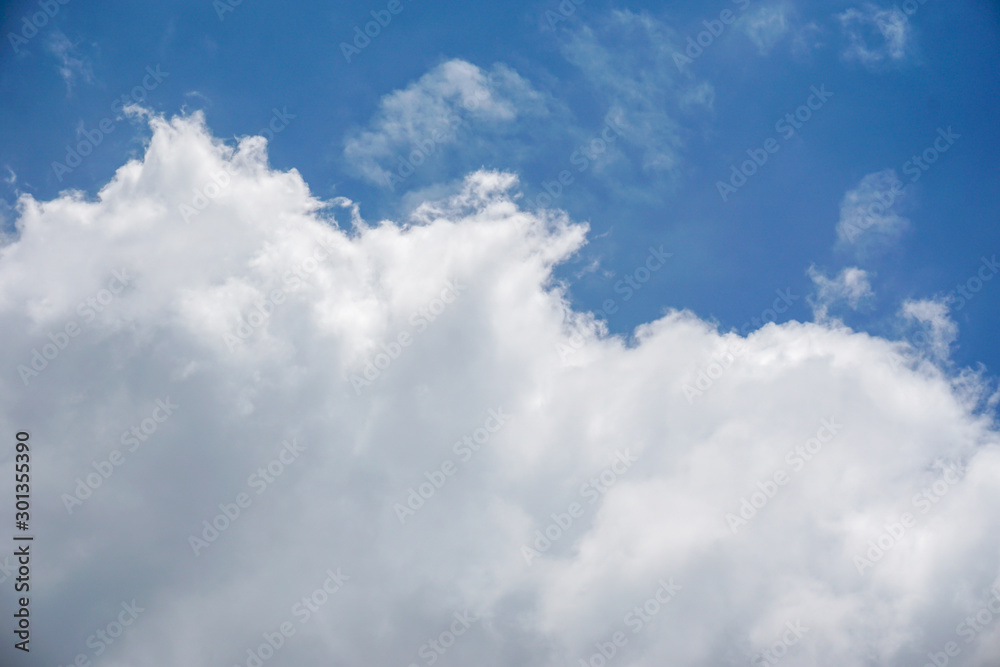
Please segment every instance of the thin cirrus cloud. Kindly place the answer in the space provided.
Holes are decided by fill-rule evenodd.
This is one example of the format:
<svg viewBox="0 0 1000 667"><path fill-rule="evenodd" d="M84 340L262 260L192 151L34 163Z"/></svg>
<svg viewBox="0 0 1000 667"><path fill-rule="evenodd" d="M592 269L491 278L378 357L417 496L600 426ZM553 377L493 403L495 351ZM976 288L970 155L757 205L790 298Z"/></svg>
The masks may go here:
<svg viewBox="0 0 1000 667"><path fill-rule="evenodd" d="M864 6L850 8L835 16L847 43L841 51L841 57L846 61L859 63L867 68L876 70L887 66L900 64L906 60L913 48L913 29L906 14L897 6L885 8L867 2Z"/></svg>
<svg viewBox="0 0 1000 667"><path fill-rule="evenodd" d="M412 190L409 176L418 173L427 178L414 179L426 188L417 194L440 190L428 181L444 181L455 176L467 158L503 165L523 163L525 157L537 157L537 142L586 144L603 130L624 141L587 156L595 174L623 158L625 144L638 155L638 165L648 175L676 177L686 139L680 122L701 119L714 107L715 89L709 81L678 73L673 62L673 35L664 23L647 14L620 10L596 20L593 24L559 28L557 39L563 56L578 69L584 86L604 111L603 124L588 125L571 115L548 90L541 89L503 63L486 70L459 58L442 63L409 85L383 96L375 114L365 125L350 130L345 137L343 154L349 170L371 183L393 189ZM622 57L621 44L629 44L628 56Z"/></svg>
<svg viewBox="0 0 1000 667"><path fill-rule="evenodd" d="M526 118L546 115L546 98L513 70L500 63L487 71L459 58L439 65L406 87L388 94L381 99L377 112L366 127L353 129L344 140L344 159L362 178L379 185L395 185L394 178L404 179L426 160L433 160L462 137L465 129L474 124L478 133L500 132ZM418 159L410 157L415 150L421 154Z"/></svg>
<svg viewBox="0 0 1000 667"><path fill-rule="evenodd" d="M894 246L909 227L910 221L900 213L906 196L904 186L893 168L865 175L855 187L845 193L840 203L840 215L836 228L838 249L852 253L863 260L879 254Z"/></svg>
<svg viewBox="0 0 1000 667"><path fill-rule="evenodd" d="M607 117L619 127L626 140L639 149L643 171L656 175L675 175L681 163L685 137L680 120L703 116L714 107L715 90L710 82L680 73L674 61L678 43L672 30L652 15L624 10L616 10L593 23L560 32L562 52L568 61L577 66L585 78L608 107Z"/></svg>
<svg viewBox="0 0 1000 667"><path fill-rule="evenodd" d="M47 51L57 59L59 72L66 86L67 95L72 94L73 88L79 81L90 84L93 80L93 67L89 60L79 52L79 48L61 31L56 30L51 32L45 43Z"/></svg>
<svg viewBox="0 0 1000 667"><path fill-rule="evenodd" d="M516 177L497 171L475 171L454 194L424 208L420 218L368 226L357 203L317 199L298 172L271 169L261 137L225 145L195 116L151 118L152 136L144 158L124 164L93 200L71 191L49 201L20 198L16 235L0 249L0 322L8 333L1 351L0 420L8 433L25 419L36 425L36 522L49 528L33 567L33 622L60 641L40 642L38 658L54 665L93 653L86 640L133 602L144 611L102 657L106 664L168 667L246 664L282 624L291 629L269 664L440 664L537 665L597 663L612 649L619 664L745 665L797 630L782 665L913 665L954 640L971 666L1000 653L1000 633L990 628L960 636L963 620L983 609L1000 578L1000 439L988 419L968 408L951 372L911 357L902 344L823 322L770 324L744 338L676 309L622 337L608 336L591 314L571 311L552 271L586 244L588 229L563 214L519 208ZM178 406L78 507L64 500L74 490L168 399ZM223 171L231 177L188 225L177 210ZM860 296L861 275L839 281ZM913 305L912 316L932 320L940 315ZM1 474L14 474L10 455Z"/></svg>
<svg viewBox="0 0 1000 667"><path fill-rule="evenodd" d="M767 55L771 50L792 28L792 20L790 16L793 11L791 5L777 4L760 6L741 17L738 25L757 47L760 55Z"/></svg>

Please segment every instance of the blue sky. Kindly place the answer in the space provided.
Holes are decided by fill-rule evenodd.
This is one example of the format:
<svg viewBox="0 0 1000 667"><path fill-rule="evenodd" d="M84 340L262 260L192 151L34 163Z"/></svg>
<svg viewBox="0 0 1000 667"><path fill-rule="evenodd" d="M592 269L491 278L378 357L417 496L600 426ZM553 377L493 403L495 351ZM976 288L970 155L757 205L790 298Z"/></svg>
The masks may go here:
<svg viewBox="0 0 1000 667"><path fill-rule="evenodd" d="M674 257L607 321L612 332L627 332L670 307L687 308L736 328L765 308L777 288L801 297L779 319L810 319L808 266L833 275L854 264L868 272L873 294L858 310L836 313L850 326L896 337L894 318L904 300L939 297L973 275L982 258L1000 249L997 115L998 17L990 3L928 1L903 7L851 3L735 2L622 5L597 2L476 5L402 0L395 15L382 6L304 2L284 4L247 1L233 7L201 3L109 4L96 8L68 2L26 43L7 41L0 80L3 96L0 163L17 177L3 189L8 206L20 191L47 198L68 187L94 193L126 158L141 151L144 129L111 110L112 103L141 83L148 65L168 74L140 103L167 115L203 108L210 128L221 138L257 133L277 108L295 116L269 149L273 166L298 169L318 196L348 196L361 202L365 218L399 218L426 189L444 186L480 166L516 172L529 200L566 168L575 176L554 204L591 226L591 243L561 272L578 307L597 310L607 298L622 299L613 286L643 262L648 246L662 244ZM536 96L534 112L525 109L515 120L462 124L457 142L444 145L395 190L362 178L343 149L350 134L370 126L384 98L455 58L485 71L504 65ZM867 174L893 168L908 187L896 207L909 222L906 231L864 261L834 246L841 201ZM963 366L983 361L994 373L1000 361L991 337L1000 321L992 283L955 317L961 329L952 358ZM771 136L781 147L740 190L722 202L717 183ZM107 117L115 128L78 168L58 179L51 164L64 159L80 128L92 132ZM615 112L631 129L604 153L600 168L569 163L574 151L595 138ZM939 128L950 128L961 137L915 184L903 172L906 161L933 145ZM812 86L824 86L833 94L790 139L774 129L778 120L807 101ZM3 32L20 34L38 3L8 3ZM391 19L362 50L343 52L374 12ZM702 52L687 46L701 34ZM674 58L686 48L695 58Z"/></svg>

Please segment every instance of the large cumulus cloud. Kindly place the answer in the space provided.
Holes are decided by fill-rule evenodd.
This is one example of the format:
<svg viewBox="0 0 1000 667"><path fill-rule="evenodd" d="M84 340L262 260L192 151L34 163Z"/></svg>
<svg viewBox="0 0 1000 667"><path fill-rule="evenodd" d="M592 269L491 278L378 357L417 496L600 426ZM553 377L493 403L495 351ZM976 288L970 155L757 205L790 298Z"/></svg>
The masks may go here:
<svg viewBox="0 0 1000 667"><path fill-rule="evenodd" d="M80 652L104 665L247 665L267 634L294 629L264 664L464 665L734 665L780 657L784 665L916 665L955 642L951 664L984 665L1000 652L1000 619L982 614L1000 577L1000 447L990 416L975 412L976 377L955 376L900 344L850 331L837 322L770 324L744 338L674 309L626 337L608 336L600 321L570 309L551 271L585 244L587 228L558 213L519 209L514 176L492 172L472 173L452 198L423 205L406 221L365 222L358 204L316 199L298 173L270 170L262 138L245 138L234 147L215 140L198 116L151 120L152 136L143 160L127 163L93 199L71 191L50 202L21 199L16 233L0 251L0 318L3 328L0 423L4 433L32 432L36 533L33 597L37 664L69 664ZM113 643L87 638L115 623L132 602L143 610ZM117 464L90 494L79 488L115 451ZM13 609L10 579L3 581L5 614ZM1 474L11 479L14 454L7 448Z"/></svg>

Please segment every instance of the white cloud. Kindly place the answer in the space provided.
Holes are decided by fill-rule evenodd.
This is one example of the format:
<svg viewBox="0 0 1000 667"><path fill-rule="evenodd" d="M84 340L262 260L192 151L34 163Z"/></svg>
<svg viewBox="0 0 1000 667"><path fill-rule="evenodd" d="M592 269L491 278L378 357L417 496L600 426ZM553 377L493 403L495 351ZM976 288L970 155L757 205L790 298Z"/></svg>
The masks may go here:
<svg viewBox="0 0 1000 667"><path fill-rule="evenodd" d="M883 8L867 3L860 8L850 8L837 16L843 34L848 43L841 53L842 58L847 61L857 62L870 69L877 69L888 64L900 63L906 59L912 47L912 29L905 13L897 7Z"/></svg>
<svg viewBox="0 0 1000 667"><path fill-rule="evenodd" d="M950 345L957 339L958 331L957 325L948 315L949 308L944 300L923 299L921 300L908 300L903 303L900 313L906 318L917 323L929 330L928 335L922 337L923 343L920 347L924 348L934 357L940 360L944 360L948 358L950 351Z"/></svg>
<svg viewBox="0 0 1000 667"><path fill-rule="evenodd" d="M909 221L898 212L905 193L903 184L892 168L866 175L855 188L845 193L840 206L840 216L837 226L838 243L843 250L849 248L861 258L877 253L894 244L909 226Z"/></svg>
<svg viewBox="0 0 1000 667"><path fill-rule="evenodd" d="M92 65L86 57L80 54L77 45L73 44L61 31L55 30L49 34L46 44L47 50L59 60L58 70L66 85L68 95L70 94L78 78L87 83L91 83L93 79L93 72Z"/></svg>
<svg viewBox="0 0 1000 667"><path fill-rule="evenodd" d="M655 173L676 171L680 164L684 133L677 119L681 113L702 116L713 108L715 91L710 83L679 75L673 59L675 51L673 34L664 23L644 13L616 10L603 20L565 32L563 52L567 59L581 70L609 106L607 117L623 128L626 140L642 151L642 169Z"/></svg>
<svg viewBox="0 0 1000 667"><path fill-rule="evenodd" d="M791 28L790 7L784 4L762 5L739 19L738 25L757 47L761 55L765 55L770 52L771 48L787 34Z"/></svg>
<svg viewBox="0 0 1000 667"><path fill-rule="evenodd" d="M856 267L849 267L842 270L839 275L834 278L829 278L811 266L808 272L816 288L816 296L812 303L814 315L817 322L826 322L828 318L828 313L831 306L843 301L853 310L857 310L863 301L874 296L869 280L867 272Z"/></svg>
<svg viewBox="0 0 1000 667"><path fill-rule="evenodd" d="M165 667L240 664L285 622L294 630L268 664L426 664L441 636L466 609L483 615L450 645L441 663L534 666L580 663L623 633L615 662L640 666L741 664L780 640L787 622L809 628L783 659L782 665L914 665L953 640L970 666L1000 653L1000 618L966 643L955 628L987 602L986 589L1000 582L1000 442L987 417L971 413L944 370L887 363L895 343L823 324L769 324L746 339L723 333L688 312L673 312L638 328L632 341L606 336L586 313L569 314L551 272L585 243L586 229L561 215L520 211L511 194L516 178L496 172L475 173L452 198L423 207L409 224L365 224L351 201L318 201L297 173L270 170L260 137L229 146L210 138L199 115L167 122L156 118L145 159L127 163L93 201L71 191L50 202L21 198L18 237L0 249L0 324L3 328L0 423L6 434L31 429L33 521L40 545L32 563L32 622L60 641L32 645L40 663L69 664L79 652L95 658L86 638L109 624L133 598L144 611L102 657L103 664ZM60 498L105 462L134 427L148 436L70 516ZM197 558L188 539L224 511L234 515L240 492L252 501ZM231 177L188 225L176 209L226 170ZM394 504L406 503L411 489L428 497L402 526ZM25 386L16 368L31 363L36 349L46 367ZM179 406L164 422L154 422L156 401L168 397ZM350 380L370 362L372 383L356 394ZM283 442L293 438L305 449L278 467ZM332 595L321 587L338 568L350 578ZM738 341L740 353L718 374L711 365ZM225 340L242 322L250 333L232 352ZM293 611L306 595L316 608L305 621ZM13 476L13 447L7 447L0 474ZM448 304L442 295L450 280L461 293ZM693 403L685 399L685 385L704 387ZM355 217L344 229L333 220L345 210ZM542 551L529 567L521 546ZM681 586L666 605L663 585ZM556 345L577 350L565 364ZM729 529L741 510L749 523ZM927 489L935 502L912 500Z"/></svg>
<svg viewBox="0 0 1000 667"><path fill-rule="evenodd" d="M466 61L455 59L441 64L404 89L395 91L383 97L376 115L366 128L353 131L345 140L344 155L350 166L366 179L376 184L386 184L392 175L398 175L400 164L407 163L410 172L458 141L466 124L474 123L479 133L491 129L495 132L526 117L546 114L545 98L513 70L499 63L487 72Z"/></svg>
<svg viewBox="0 0 1000 667"><path fill-rule="evenodd" d="M685 109L696 108L710 109L714 107L715 94L714 87L706 81L686 90L680 97L680 107Z"/></svg>

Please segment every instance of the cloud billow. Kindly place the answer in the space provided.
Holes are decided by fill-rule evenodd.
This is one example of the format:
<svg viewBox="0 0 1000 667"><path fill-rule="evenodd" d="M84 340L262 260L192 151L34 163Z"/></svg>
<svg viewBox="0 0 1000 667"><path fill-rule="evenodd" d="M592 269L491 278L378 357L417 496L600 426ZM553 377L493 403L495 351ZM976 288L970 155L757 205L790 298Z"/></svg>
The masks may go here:
<svg viewBox="0 0 1000 667"><path fill-rule="evenodd" d="M354 201L317 199L297 171L272 170L261 137L225 145L196 116L151 120L152 135L144 158L126 163L93 200L71 190L51 201L19 200L18 234L0 250L0 321L4 329L0 417L8 433L31 428L37 525L46 527L34 568L38 630L61 640L40 643L39 659L67 665L80 654L109 665L246 665L268 652L267 664L449 664L520 665L594 664L595 655L619 665L736 665L781 648L783 665L915 665L955 641L965 665L981 665L1000 650L996 621L967 640L958 627L987 604L998 582L1000 443L989 416L969 411L955 377L927 363L891 364L901 344L852 331L835 322L769 324L743 338L678 309L637 328L629 340L611 335L588 313L572 311L552 271L586 243L588 229L560 212L518 208L515 175L476 171L450 196L419 208L411 220L368 225ZM177 408L84 505L68 513L60 499L168 396ZM26 386L17 370L71 321L80 329ZM125 604L144 609L119 638L97 657L87 638L114 621ZM124 269L131 277L118 294L85 322L77 309ZM740 351L694 402L683 389L738 341ZM177 210L222 171L228 184L187 224ZM235 506L240 511L196 557L188 540ZM396 356L358 393L349 379L388 347ZM464 289L416 334L415 313L426 312L450 282ZM402 523L395 507L426 482L436 487L430 499ZM522 550L555 523L559 536L527 564ZM226 341L264 303L270 304L235 346ZM475 435L502 409L504 423L479 444ZM627 450L630 465L609 484L602 477ZM298 443L294 460L276 464L288 442ZM819 449L813 441L832 423L837 430ZM734 533L726 516L742 511L745 523ZM575 350L568 364L558 350L569 344ZM948 470L947 493L934 491Z"/></svg>

